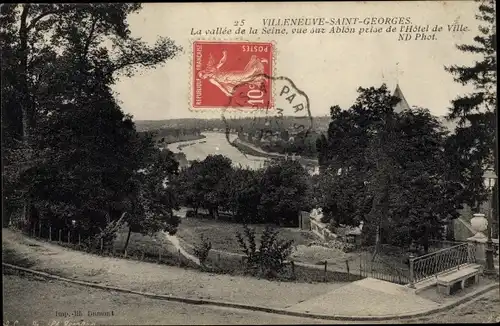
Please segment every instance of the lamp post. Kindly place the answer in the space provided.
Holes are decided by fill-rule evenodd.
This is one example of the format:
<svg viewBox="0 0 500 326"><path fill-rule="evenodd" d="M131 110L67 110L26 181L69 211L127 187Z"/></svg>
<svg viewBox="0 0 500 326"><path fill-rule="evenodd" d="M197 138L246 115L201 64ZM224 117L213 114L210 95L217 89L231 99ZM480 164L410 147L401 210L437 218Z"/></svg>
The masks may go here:
<svg viewBox="0 0 500 326"><path fill-rule="evenodd" d="M487 229L486 265L486 268L484 272L490 274L495 273L493 254L494 252L492 238L493 206L493 190L497 177L494 170L492 168L488 168L485 172L483 177L486 188L488 191L490 196L490 200Z"/></svg>

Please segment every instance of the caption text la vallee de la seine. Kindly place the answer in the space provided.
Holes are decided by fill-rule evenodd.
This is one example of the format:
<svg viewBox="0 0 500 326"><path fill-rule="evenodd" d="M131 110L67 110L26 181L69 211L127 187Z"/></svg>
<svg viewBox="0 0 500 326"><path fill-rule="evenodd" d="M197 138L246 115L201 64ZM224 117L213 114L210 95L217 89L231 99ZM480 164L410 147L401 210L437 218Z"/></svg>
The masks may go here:
<svg viewBox="0 0 500 326"><path fill-rule="evenodd" d="M252 27L245 18L235 21L229 26L221 26L205 29L192 27L190 34L199 36L250 35L293 35L308 34L357 35L361 36L383 34L394 34L398 41L429 41L438 40L439 33L462 33L470 31L469 27L456 21L448 24L413 24L411 17L344 17L340 18L264 18L261 20L262 26L258 27Z"/></svg>

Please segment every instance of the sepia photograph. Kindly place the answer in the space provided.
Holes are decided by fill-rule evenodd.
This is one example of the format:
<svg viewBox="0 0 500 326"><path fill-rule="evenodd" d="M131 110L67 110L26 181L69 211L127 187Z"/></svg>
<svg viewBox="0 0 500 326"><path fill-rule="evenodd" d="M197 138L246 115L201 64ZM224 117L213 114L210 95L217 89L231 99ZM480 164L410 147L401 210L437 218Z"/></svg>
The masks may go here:
<svg viewBox="0 0 500 326"><path fill-rule="evenodd" d="M499 225L496 0L429 1L395 0L391 1L63 3L0 3L1 91L3 326L318 324L365 324L500 323Z"/></svg>

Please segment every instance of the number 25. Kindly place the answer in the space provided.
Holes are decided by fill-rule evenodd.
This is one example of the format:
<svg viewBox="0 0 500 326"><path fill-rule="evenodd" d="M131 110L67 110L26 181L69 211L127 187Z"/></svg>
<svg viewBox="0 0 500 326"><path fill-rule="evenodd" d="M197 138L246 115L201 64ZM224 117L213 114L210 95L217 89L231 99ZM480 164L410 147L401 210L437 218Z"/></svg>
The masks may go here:
<svg viewBox="0 0 500 326"><path fill-rule="evenodd" d="M237 21L234 22L234 26L238 27L239 26L244 26L245 22L245 19L241 19L243 20Z"/></svg>

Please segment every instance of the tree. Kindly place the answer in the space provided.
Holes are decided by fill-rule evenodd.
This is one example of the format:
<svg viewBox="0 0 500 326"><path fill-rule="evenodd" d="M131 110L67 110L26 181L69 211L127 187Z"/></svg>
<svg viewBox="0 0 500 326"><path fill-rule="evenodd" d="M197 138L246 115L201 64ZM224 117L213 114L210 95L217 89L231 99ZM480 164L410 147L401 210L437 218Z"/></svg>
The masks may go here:
<svg viewBox="0 0 500 326"><path fill-rule="evenodd" d="M391 208L394 215L390 225L395 237L394 243L409 244L408 239L417 240L426 253L429 247L428 239L439 239L443 231L443 226L447 221L458 217L457 209L461 207L460 198L457 194L461 188L460 184L456 181L450 173L453 162L444 150L448 133L436 118L432 116L428 110L418 108L403 112L397 115L398 120L394 132L398 140L398 152L395 158L401 172L397 176L397 181L392 189L397 195Z"/></svg>
<svg viewBox="0 0 500 326"><path fill-rule="evenodd" d="M129 212L126 219L129 229L124 249L126 251L132 231L144 234L151 235L159 231L165 231L172 235L176 233L178 225L180 224L180 218L174 215L173 209L179 209L179 201L176 192L175 184L173 181L178 172L178 162L176 161L172 152L166 149L160 150L156 149L152 149L147 158L147 165L141 170L136 172L133 178L129 179L128 186L128 197L125 203Z"/></svg>
<svg viewBox="0 0 500 326"><path fill-rule="evenodd" d="M194 161L189 168L183 169L180 176L176 181L177 186L182 197L182 202L186 205L194 208L196 215L199 208L203 208L208 209L213 219L218 219L219 212L219 208L227 205L227 192L232 190L228 188L229 179L228 178L232 173L232 163L230 159L222 155L209 155L202 161Z"/></svg>
<svg viewBox="0 0 500 326"><path fill-rule="evenodd" d="M365 216L370 212L371 206L371 197L366 195L366 189L365 185L361 179L361 174L356 173L351 171L351 173L346 172L342 173L329 167L320 174L318 184L318 191L322 194L318 196L318 205L322 207L323 215L322 223L329 223L333 228L342 225L358 226L360 221L365 220Z"/></svg>
<svg viewBox="0 0 500 326"><path fill-rule="evenodd" d="M242 168L236 168L231 175L228 175L229 182L227 188L228 192L227 194L228 208L234 215L235 220L239 222L250 223L264 222L258 218L261 217L258 212L261 195L260 183L262 171Z"/></svg>
<svg viewBox="0 0 500 326"><path fill-rule="evenodd" d="M286 161L276 162L268 166L263 173L260 184L261 192L259 212L263 221L280 225L297 226L298 222L299 214L301 210L308 211L312 208L310 200L312 196L312 187L308 173L297 161L285 160Z"/></svg>
<svg viewBox="0 0 500 326"><path fill-rule="evenodd" d="M203 194L200 187L201 181L197 181L201 177L200 173L201 169L201 162L197 160L191 162L189 166L181 169L179 175L175 179L175 187L178 191L180 202L184 205L193 208L196 216L200 207L202 207L203 201Z"/></svg>
<svg viewBox="0 0 500 326"><path fill-rule="evenodd" d="M138 39L131 37L126 16L139 10L140 4L123 4L88 4L84 5L58 4L41 5L35 4L5 5L1 7L2 39L2 83L2 109L2 132L5 136L6 154L3 159L7 166L3 174L9 178L9 203L20 198L24 200L25 216L30 216L32 209L37 213L63 225L72 217L92 229L99 224L121 216L119 210L128 196L123 187L144 164L140 155L150 144L140 142L131 117L124 115L113 97L111 87L120 75L130 76L137 67L152 68L173 57L180 49L169 39L161 37L154 46L149 46ZM105 47L106 41L114 47Z"/></svg>
<svg viewBox="0 0 500 326"><path fill-rule="evenodd" d="M322 166L321 172L322 206L327 216L337 224L341 223L355 225L364 220L368 241L377 245L383 242L408 246L412 240L419 242L427 249L429 239L439 237L442 226L449 219L457 217L456 211L461 205L456 193L460 186L453 178L452 161L444 149L447 135L437 119L430 114L428 110L416 108L397 113L392 110L399 99L391 96L384 84L381 88L360 88L358 98L352 107L343 111L337 106L331 109L332 120L328 130L328 137L321 137L317 144Z"/></svg>
<svg viewBox="0 0 500 326"><path fill-rule="evenodd" d="M112 101L103 101L94 106L87 106L79 110L69 109L58 114L57 119L38 120L38 132L34 136L38 153L43 153L42 160L34 167L26 172L21 182L28 187L33 206L39 213L41 217L49 218L53 222L60 221L62 227L69 219L81 220L81 227L89 231L101 224L119 217L123 213L115 208L128 195L124 190L123 186L143 164L141 154L144 154L146 144L138 138L131 120L125 117Z"/></svg>
<svg viewBox="0 0 500 326"><path fill-rule="evenodd" d="M226 197L224 195L228 189L226 186L227 184L227 176L231 174L232 170L232 163L230 159L222 155L209 155L201 162L200 171L200 178L198 178L199 184L198 183L199 188L203 194L203 200L202 204L205 209L208 209L211 215L214 219L218 219L219 209L222 206L226 203Z"/></svg>
<svg viewBox="0 0 500 326"><path fill-rule="evenodd" d="M458 171L458 177L464 188L462 192L462 200L475 210L479 210L479 205L487 199L482 179L485 166L491 166L495 160L496 172L498 168L498 140L495 136L496 124L496 89L497 79L496 70L497 66L496 53L496 17L494 0L476 0L479 4L479 14L475 17L484 23L479 29L479 35L474 38L474 44L466 45L462 44L456 46L460 51L472 54L481 59L470 66L464 66L452 65L444 68L453 75L456 82L473 87L473 92L459 97L452 101L452 106L449 111L448 120L458 120L458 126L455 133L448 142L448 149L450 153L455 153L454 157ZM498 183L494 190L498 193Z"/></svg>

